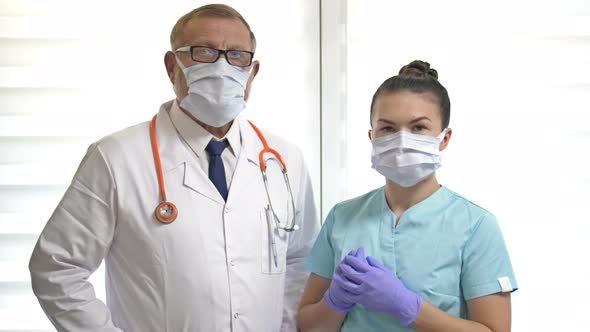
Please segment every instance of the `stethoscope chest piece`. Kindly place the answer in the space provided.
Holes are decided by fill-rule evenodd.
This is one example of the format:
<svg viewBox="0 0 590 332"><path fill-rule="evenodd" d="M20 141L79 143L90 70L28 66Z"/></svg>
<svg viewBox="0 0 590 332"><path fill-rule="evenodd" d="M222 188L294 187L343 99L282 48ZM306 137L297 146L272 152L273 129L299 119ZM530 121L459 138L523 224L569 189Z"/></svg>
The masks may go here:
<svg viewBox="0 0 590 332"><path fill-rule="evenodd" d="M178 214L178 210L174 204L170 202L161 202L156 208L155 212L155 216L158 221L163 224L170 224L176 220Z"/></svg>

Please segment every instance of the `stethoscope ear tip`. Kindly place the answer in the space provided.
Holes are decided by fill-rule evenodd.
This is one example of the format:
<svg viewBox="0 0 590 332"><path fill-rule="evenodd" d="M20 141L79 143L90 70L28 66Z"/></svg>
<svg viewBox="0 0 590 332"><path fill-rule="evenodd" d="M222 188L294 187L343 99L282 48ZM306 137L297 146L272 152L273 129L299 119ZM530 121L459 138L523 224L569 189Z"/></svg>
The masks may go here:
<svg viewBox="0 0 590 332"><path fill-rule="evenodd" d="M298 225L294 225L293 228L293 230L297 231L298 229L299 231L299 226Z"/></svg>

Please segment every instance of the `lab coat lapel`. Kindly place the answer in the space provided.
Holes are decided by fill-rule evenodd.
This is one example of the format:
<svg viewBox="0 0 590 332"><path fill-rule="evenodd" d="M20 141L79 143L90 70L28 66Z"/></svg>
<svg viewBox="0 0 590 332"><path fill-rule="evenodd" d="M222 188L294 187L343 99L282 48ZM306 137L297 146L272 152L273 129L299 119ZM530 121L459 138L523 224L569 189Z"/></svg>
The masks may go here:
<svg viewBox="0 0 590 332"><path fill-rule="evenodd" d="M202 168L194 162L190 163L188 161L185 165L184 185L189 188L220 204L224 205L225 201L219 192L215 187Z"/></svg>
<svg viewBox="0 0 590 332"><path fill-rule="evenodd" d="M164 176L164 182L169 181L165 178L167 172L178 167L184 167L183 185L196 192L212 200L221 204L225 204L223 199L204 171L199 165L193 152L182 139L173 125L168 112L173 102L168 102L162 106L158 114L157 125L157 132L158 142Z"/></svg>
<svg viewBox="0 0 590 332"><path fill-rule="evenodd" d="M259 165L258 156L263 147L261 141L247 121L241 116L236 119L240 127L240 132L242 140L242 148L238 160L228 195L228 204L233 204L234 201L244 197L250 197L259 194L251 191L257 187L251 183L258 181L262 182L262 176Z"/></svg>

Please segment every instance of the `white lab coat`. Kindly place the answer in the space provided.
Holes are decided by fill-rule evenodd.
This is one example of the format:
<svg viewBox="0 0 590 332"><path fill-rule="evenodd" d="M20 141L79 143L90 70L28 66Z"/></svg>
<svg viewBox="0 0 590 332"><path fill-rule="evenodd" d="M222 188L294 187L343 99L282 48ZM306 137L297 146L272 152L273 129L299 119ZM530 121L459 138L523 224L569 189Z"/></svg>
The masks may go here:
<svg viewBox="0 0 590 332"><path fill-rule="evenodd" d="M40 236L31 258L30 265L33 289L44 311L59 331L103 331L170 332L189 331L295 331L295 313L308 274L302 265L320 229L310 179L300 152L296 147L275 136L265 133L269 145L281 153L287 165L296 206L296 220L301 229L289 234L282 231L277 235L278 265L272 265L265 208L267 201L258 160L262 144L252 129L242 117L237 118L242 137L242 146L226 204L199 164L195 155L177 133L168 115L172 102L161 106L157 121L157 134L168 200L179 208L178 220L168 226L158 223L153 214L160 199L155 166L149 138L149 122L142 123L106 137L91 146L81 163L71 184ZM106 264L106 282L107 306L95 297L94 289L87 279L99 266L104 257ZM284 186L280 172L273 172L270 184Z"/></svg>

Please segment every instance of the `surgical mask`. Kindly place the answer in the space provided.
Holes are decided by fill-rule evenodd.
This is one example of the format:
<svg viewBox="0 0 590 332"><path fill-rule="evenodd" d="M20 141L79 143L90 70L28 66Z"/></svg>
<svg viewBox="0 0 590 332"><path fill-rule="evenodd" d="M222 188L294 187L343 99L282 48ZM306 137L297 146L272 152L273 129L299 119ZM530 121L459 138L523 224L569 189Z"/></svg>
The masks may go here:
<svg viewBox="0 0 590 332"><path fill-rule="evenodd" d="M371 161L372 159L372 167L378 172L387 178L403 187L412 187L436 171L441 166L441 162L439 146L446 132L446 128L443 132L436 137L415 134L404 131L399 131L394 134L373 139L372 142L373 147Z"/></svg>
<svg viewBox="0 0 590 332"><path fill-rule="evenodd" d="M176 59L177 62L182 69L185 76L188 88L188 95L182 99L180 106L196 118L209 126L220 127L235 119L246 106L244 98L245 94L245 90L250 73L231 65L224 60L219 60L214 63L201 63L193 65L189 67L184 67L180 60Z"/></svg>

